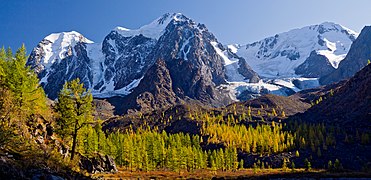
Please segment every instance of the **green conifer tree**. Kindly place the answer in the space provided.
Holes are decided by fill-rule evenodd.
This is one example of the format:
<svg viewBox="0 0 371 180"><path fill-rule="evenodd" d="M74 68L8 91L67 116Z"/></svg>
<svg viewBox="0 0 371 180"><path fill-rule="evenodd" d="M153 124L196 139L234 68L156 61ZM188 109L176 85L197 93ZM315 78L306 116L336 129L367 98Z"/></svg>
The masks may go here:
<svg viewBox="0 0 371 180"><path fill-rule="evenodd" d="M291 165L291 170L294 171L295 171L295 164L292 160Z"/></svg>
<svg viewBox="0 0 371 180"><path fill-rule="evenodd" d="M331 160L328 161L328 167L327 165L328 170L332 170L333 166L333 165Z"/></svg>
<svg viewBox="0 0 371 180"><path fill-rule="evenodd" d="M284 157L282 164L282 168L285 172L287 169L287 161Z"/></svg>
<svg viewBox="0 0 371 180"><path fill-rule="evenodd" d="M343 169L342 165L339 160L340 159L336 159L333 166L334 168L334 170L339 171Z"/></svg>
<svg viewBox="0 0 371 180"><path fill-rule="evenodd" d="M321 150L319 146L317 149L317 156L320 157L322 156Z"/></svg>
<svg viewBox="0 0 371 180"><path fill-rule="evenodd" d="M244 160L242 158L239 163L239 168L241 171L244 167Z"/></svg>
<svg viewBox="0 0 371 180"><path fill-rule="evenodd" d="M29 132L29 128L33 132L37 125L37 121L40 117L46 120L50 119L51 112L46 102L46 97L43 90L39 85L39 81L36 74L32 71L26 65L27 58L25 45L22 45L17 51L14 56L10 48L5 52L4 48L0 50L0 85L1 83L0 92L0 116L3 122L8 122L2 125L16 127L14 130L21 134L25 135Z"/></svg>
<svg viewBox="0 0 371 180"><path fill-rule="evenodd" d="M307 158L304 160L305 168L305 170L308 171L312 170L311 169L311 164Z"/></svg>
<svg viewBox="0 0 371 180"><path fill-rule="evenodd" d="M92 106L92 102L93 98L91 93L86 91L79 79L76 79L70 82L66 82L58 97L58 101L56 106L59 113L60 117L57 121L59 134L63 137L72 137L71 161L74 157L77 143L78 135L79 130L85 126L92 123L93 118L92 115L93 110Z"/></svg>

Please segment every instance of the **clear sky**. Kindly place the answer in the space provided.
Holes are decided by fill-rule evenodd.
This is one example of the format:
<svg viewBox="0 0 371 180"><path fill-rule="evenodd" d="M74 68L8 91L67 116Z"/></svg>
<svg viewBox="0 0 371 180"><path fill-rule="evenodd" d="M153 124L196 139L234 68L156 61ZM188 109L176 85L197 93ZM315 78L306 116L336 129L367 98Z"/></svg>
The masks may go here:
<svg viewBox="0 0 371 180"><path fill-rule="evenodd" d="M215 34L219 41L225 44L236 43L245 44L282 32L292 29L314 24L318 24L326 21L335 22L359 32L366 25L371 24L371 0L365 0L240 0L187 0L181 1L167 0L50 0L0 0L0 46L17 48L24 42L29 51L41 40L50 33L75 30L81 33L87 38L99 43L114 27L119 26L134 29L149 23L166 12L180 12L200 23L205 24L209 30Z"/></svg>

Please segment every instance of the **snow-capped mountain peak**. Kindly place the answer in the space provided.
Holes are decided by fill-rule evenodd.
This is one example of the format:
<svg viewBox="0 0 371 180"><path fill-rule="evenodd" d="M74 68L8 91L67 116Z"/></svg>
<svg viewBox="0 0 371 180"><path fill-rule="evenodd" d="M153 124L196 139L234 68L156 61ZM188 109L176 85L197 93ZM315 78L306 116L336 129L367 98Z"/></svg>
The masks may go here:
<svg viewBox="0 0 371 180"><path fill-rule="evenodd" d="M358 33L346 27L336 23L332 22L324 22L318 25L313 25L309 27L317 30L320 34L324 34L325 32L334 31L338 31L346 33L350 35L350 36L354 36L355 39L358 35Z"/></svg>
<svg viewBox="0 0 371 180"><path fill-rule="evenodd" d="M50 65L56 61L56 60L60 60L65 58L66 56L70 56L73 52L73 47L78 43L84 43L89 44L94 43L94 42L86 38L82 35L76 31L72 31L70 32L53 33L45 37L43 41L39 44L42 49L42 50L45 54L45 55L42 60L43 65L46 66Z"/></svg>
<svg viewBox="0 0 371 180"><path fill-rule="evenodd" d="M180 21L186 21L191 19L188 18L184 15L180 13L175 13L173 14L172 14L171 18L174 19L174 20L179 22Z"/></svg>
<svg viewBox="0 0 371 180"><path fill-rule="evenodd" d="M86 38L81 34L79 32L73 31L69 31L71 32L67 32L53 33L45 37L44 39L48 40L53 43L57 43L58 42L67 44L71 44L75 42L83 42L88 43L92 43L94 42ZM64 44L59 44L62 45Z"/></svg>
<svg viewBox="0 0 371 180"><path fill-rule="evenodd" d="M129 37L142 34L143 36L154 39L157 39L163 34L166 27L170 22L181 22L191 20L184 15L180 13L167 13L148 24L143 26L138 29L130 29L122 27L117 27L112 31L116 31L120 34L125 37Z"/></svg>
<svg viewBox="0 0 371 180"><path fill-rule="evenodd" d="M359 34L336 23L326 22L320 24L308 26L275 35L253 43L242 46L238 45L230 45L228 46L231 51L235 51L238 55L246 59L247 62L259 75L270 78L275 77L289 77L298 76L294 70L304 63L311 54L312 50L318 54L326 57L332 68L336 68L340 62L345 56L349 50L350 46Z"/></svg>

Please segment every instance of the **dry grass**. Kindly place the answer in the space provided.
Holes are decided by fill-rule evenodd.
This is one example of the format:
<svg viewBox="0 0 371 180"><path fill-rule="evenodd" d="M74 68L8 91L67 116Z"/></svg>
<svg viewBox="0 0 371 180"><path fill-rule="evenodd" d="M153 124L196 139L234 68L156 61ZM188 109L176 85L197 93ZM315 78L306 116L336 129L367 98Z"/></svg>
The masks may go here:
<svg viewBox="0 0 371 180"><path fill-rule="evenodd" d="M98 178L115 180L120 179L124 180L135 179L214 179L259 179L282 178L292 178L305 177L318 178L322 177L335 178L348 177L350 178L371 177L371 172L367 173L363 172L328 172L322 169L310 170L312 171L308 172L303 169L295 169L295 171L279 169L270 169L258 170L255 174L253 169L249 169L239 170L234 172L203 170L198 170L191 172L184 172L160 171L141 172L140 171L131 172L119 167L119 172L112 174L95 174L91 176L94 178Z"/></svg>
<svg viewBox="0 0 371 180"><path fill-rule="evenodd" d="M104 179L207 179L218 178L233 179L244 178L242 179L251 178L253 179L258 178L270 177L279 176L277 177L293 174L300 174L309 173L304 171L304 169L297 169L293 172L294 171L288 170L284 171L283 169L270 169L258 170L254 173L253 169L249 169L239 170L234 172L230 171L220 171L202 170L198 170L191 172L182 172L162 171L158 171L142 172L138 171L134 172L127 171L124 169L119 169L119 172L114 174L96 174L92 176L96 178L100 177ZM310 173L324 173L324 170L314 170Z"/></svg>

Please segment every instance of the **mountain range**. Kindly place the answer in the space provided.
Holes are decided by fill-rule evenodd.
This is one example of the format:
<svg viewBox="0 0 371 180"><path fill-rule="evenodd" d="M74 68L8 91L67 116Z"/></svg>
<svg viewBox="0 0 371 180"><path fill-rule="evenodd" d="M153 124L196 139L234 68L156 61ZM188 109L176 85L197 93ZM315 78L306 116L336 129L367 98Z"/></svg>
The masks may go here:
<svg viewBox="0 0 371 180"><path fill-rule="evenodd" d="M360 34L338 24L327 22L317 25L313 25L278 34L253 43L242 45L236 44L223 46L204 24L200 24L180 13L167 13L141 28L133 30L121 27L116 27L105 37L101 43L95 43L79 33L74 31L70 32L54 33L44 38L32 51L27 63L39 76L40 82L49 98L56 99L59 91L65 82L77 78L81 80L86 88L90 89L94 97L99 98L113 99L118 98L127 102L118 107L121 114L132 110L137 111L157 109L188 102L195 102L210 106L222 106L240 100L247 100L265 94L274 94L287 96L304 89L317 87L323 84L328 84L352 76L366 64L370 53L364 51L371 42L369 28L364 28Z"/></svg>

